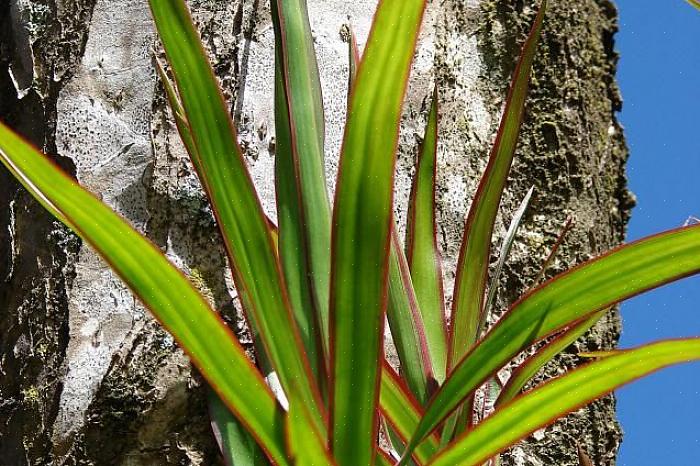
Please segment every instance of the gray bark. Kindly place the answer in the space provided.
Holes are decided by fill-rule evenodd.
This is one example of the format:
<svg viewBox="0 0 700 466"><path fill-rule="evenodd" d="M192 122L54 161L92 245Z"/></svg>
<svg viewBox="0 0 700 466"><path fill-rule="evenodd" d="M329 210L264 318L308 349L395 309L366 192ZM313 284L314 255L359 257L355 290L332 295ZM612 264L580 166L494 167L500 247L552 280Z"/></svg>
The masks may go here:
<svg viewBox="0 0 700 466"><path fill-rule="evenodd" d="M41 209L4 169L0 172L0 456L7 465L213 465L219 461L209 427L201 382L184 355L93 252ZM145 0L5 0L0 3L0 116L162 247L229 318L243 338L247 338L235 310L235 296L213 220L179 139L153 69L153 56L160 54ZM632 199L626 188L624 166L627 154L621 129L614 114L622 106L614 78L616 59L613 37L617 27L615 7L607 0L553 1L538 56L523 134L495 233L500 237L524 191L535 184L536 196L503 277L497 305L502 309L530 285L567 215L577 220L549 274L562 270L622 241ZM451 287L464 218L495 133L518 48L534 16L534 1L480 0L446 0L429 5L403 118L396 188L397 219L404 222L411 173L433 82L439 83L441 105L438 209L448 291ZM272 116L272 29L267 2L260 0L190 1L234 117L265 209L274 217L273 190L274 124ZM345 104L346 47L339 32L349 19L364 44L376 0L309 0L322 77L327 117L328 180L335 178ZM507 465L576 465L576 441L581 442L597 465L613 464L621 436L611 395L536 433L507 453ZM595 329L538 376L538 382L578 364L576 350L612 348L621 330L618 314L612 311Z"/></svg>

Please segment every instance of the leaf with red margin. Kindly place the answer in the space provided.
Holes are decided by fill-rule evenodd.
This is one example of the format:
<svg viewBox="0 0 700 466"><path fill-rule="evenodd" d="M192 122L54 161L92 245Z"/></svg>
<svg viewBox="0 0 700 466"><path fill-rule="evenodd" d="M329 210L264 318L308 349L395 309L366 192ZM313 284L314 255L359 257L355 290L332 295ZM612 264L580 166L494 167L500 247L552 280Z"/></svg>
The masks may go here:
<svg viewBox="0 0 700 466"><path fill-rule="evenodd" d="M508 381L501 391L497 399L495 406L501 406L516 397L528 381L543 367L558 354L572 344L598 322L608 310L606 310L595 313L568 328L550 342L538 350L513 371Z"/></svg>
<svg viewBox="0 0 700 466"><path fill-rule="evenodd" d="M406 254L418 304L425 330L428 352L435 379L440 384L444 381L447 368L447 337L441 261L436 236L437 228L435 214L435 192L437 168L438 114L438 94L435 88L421 152L417 164L409 205L406 240Z"/></svg>
<svg viewBox="0 0 700 466"><path fill-rule="evenodd" d="M411 438L423 415L422 410L418 402L410 393L404 382L394 370L385 362L382 373L380 403L380 408L385 419L404 442ZM438 452L439 439L435 435L431 435L416 448L414 456L418 462L425 463Z"/></svg>
<svg viewBox="0 0 700 466"><path fill-rule="evenodd" d="M450 325L448 367L452 369L478 339L478 329L482 314L493 228L501 198L512 162L522 120L532 66L543 24L547 1L543 1L530 33L523 47L520 60L515 70L500 127L485 171L468 213L457 269Z"/></svg>
<svg viewBox="0 0 700 466"><path fill-rule="evenodd" d="M267 221L254 188L236 138L236 133L212 70L184 0L150 0L151 10L173 74L191 133L199 163L194 164L210 201L230 259L235 284L252 325L256 331L286 393L296 391L314 413L321 429L324 415L319 392L312 376L292 312Z"/></svg>
<svg viewBox="0 0 700 466"><path fill-rule="evenodd" d="M392 228L392 233L389 263L389 282L387 316L394 344L396 348L400 363L402 376L406 381L410 390L422 405L427 401L430 391L430 383L434 384L431 362L428 356L429 352L424 325L416 297L412 280L405 257L401 248L395 228Z"/></svg>
<svg viewBox="0 0 700 466"><path fill-rule="evenodd" d="M272 0L271 6L275 37L275 129L276 133L275 178L279 233L279 254L292 307L312 369L321 385L325 385L327 376L326 363L328 354L329 320L328 312L330 267L331 211L327 190L324 162L324 115L320 79L308 15L306 0Z"/></svg>
<svg viewBox="0 0 700 466"><path fill-rule="evenodd" d="M429 433L469 395L513 357L534 343L596 312L610 307L624 300L665 284L700 272L700 224L655 235L613 250L602 256L584 263L546 282L521 298L469 353L465 356L431 400L409 446L409 450Z"/></svg>
<svg viewBox="0 0 700 466"><path fill-rule="evenodd" d="M99 254L178 342L220 397L257 440L268 456L279 464L288 464L284 451L283 413L258 371L247 358L238 341L218 315L179 270L175 268L159 250L108 207L68 177L46 157L0 123L0 160L9 170L45 208L72 229Z"/></svg>
<svg viewBox="0 0 700 466"><path fill-rule="evenodd" d="M289 411L286 417L286 431L287 449L289 457L294 465L299 466L335 466L336 464L329 451L325 439L326 435L315 428L315 421L312 415L300 400L291 398Z"/></svg>
<svg viewBox="0 0 700 466"><path fill-rule="evenodd" d="M659 342L626 351L591 363L546 383L506 404L485 420L464 434L444 450L431 462L429 466L477 466L538 429L627 383L668 366L700 359L700 339L691 339Z"/></svg>
<svg viewBox="0 0 700 466"><path fill-rule="evenodd" d="M333 215L331 295L330 307L331 317L331 445L334 456L341 466L373 465L378 427L377 411L381 363L383 359L383 330L387 291L388 264L392 216L393 182L401 110L422 17L426 4L426 0L384 0L378 5L369 39L358 72L351 99L340 160Z"/></svg>

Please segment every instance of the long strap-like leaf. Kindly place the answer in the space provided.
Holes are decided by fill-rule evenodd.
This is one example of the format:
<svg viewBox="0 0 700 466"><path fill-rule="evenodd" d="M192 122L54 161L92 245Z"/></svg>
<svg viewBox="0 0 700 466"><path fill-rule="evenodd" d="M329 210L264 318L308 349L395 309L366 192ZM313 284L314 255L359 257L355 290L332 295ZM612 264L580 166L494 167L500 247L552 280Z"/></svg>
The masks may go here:
<svg viewBox="0 0 700 466"><path fill-rule="evenodd" d="M478 329L483 307L492 234L496 216L509 171L511 166L521 124L532 66L542 28L546 5L543 1L529 36L523 48L520 60L514 72L510 89L500 127L485 171L468 213L458 264L452 309L449 339L449 358L448 362L450 369L461 359L478 338Z"/></svg>
<svg viewBox="0 0 700 466"><path fill-rule="evenodd" d="M319 393L313 380L292 312L266 219L256 194L236 138L236 133L218 87L217 82L203 49L184 0L150 0L151 9L172 70L200 160L195 167L210 200L230 258L234 280L253 326L257 329L266 352L286 392L296 391L319 420L319 429L323 415Z"/></svg>
<svg viewBox="0 0 700 466"><path fill-rule="evenodd" d="M107 261L111 267L178 342L226 404L256 437L269 456L279 464L286 464L282 411L255 367L249 362L234 335L184 276L165 257L160 251L108 207L78 185L41 154L0 123L0 160L40 203L77 233Z"/></svg>
<svg viewBox="0 0 700 466"><path fill-rule="evenodd" d="M214 391L208 390L208 396L209 414L213 431L227 466L270 466L264 453L257 444L254 437L247 431L243 425L231 412Z"/></svg>
<svg viewBox="0 0 700 466"><path fill-rule="evenodd" d="M663 368L671 365L700 359L700 339L690 339L655 343L632 350L624 351L612 356L596 361L547 383L504 406L472 430L468 431L435 458L430 466L477 466L530 433L550 423L556 419L608 393L618 387Z"/></svg>
<svg viewBox="0 0 700 466"><path fill-rule="evenodd" d="M508 258L518 230L524 215L527 209L534 190L534 186L529 189L521 203L515 212L505 235L499 252L499 256L497 262L493 275L490 281L487 298L485 302L477 332L478 337L485 328L489 313L493 311L492 306L495 299L500 281L500 277L504 266Z"/></svg>
<svg viewBox="0 0 700 466"><path fill-rule="evenodd" d="M433 430L466 397L518 353L537 341L592 314L633 296L675 280L700 272L700 224L660 234L620 247L600 257L587 262L546 282L519 300L477 345L463 358L431 401L411 443L415 444Z"/></svg>
<svg viewBox="0 0 700 466"><path fill-rule="evenodd" d="M335 462L327 448L326 437L326 433L317 430L314 418L305 405L299 400L292 398L290 401L290 408L286 418L286 425L287 447L289 457L295 466L335 466Z"/></svg>
<svg viewBox="0 0 700 466"><path fill-rule="evenodd" d="M325 363L328 352L328 312L330 261L331 213L324 171L324 116L320 80L307 9L306 0L273 0L271 7L276 39L275 107L276 149L276 193L279 227L279 252L293 309L315 374L325 378Z"/></svg>
<svg viewBox="0 0 700 466"><path fill-rule="evenodd" d="M440 384L444 381L447 367L447 343L442 272L436 234L435 195L437 164L438 96L435 88L422 148L416 167L416 172L410 198L406 240L406 253L418 303L425 329L428 351L435 379Z"/></svg>
<svg viewBox="0 0 700 466"><path fill-rule="evenodd" d="M593 314L567 329L543 347L539 349L531 356L522 363L519 367L515 369L500 393L495 404L496 408L508 402L517 396L526 383L543 367L556 356L589 330L600 320L607 310L603 310Z"/></svg>
<svg viewBox="0 0 700 466"><path fill-rule="evenodd" d="M331 297L331 443L334 456L341 466L358 466L374 464L374 447L378 426L377 415L384 315L386 303L389 236L392 218L392 188L400 114L412 59L425 4L425 0L383 0L379 4L352 95L341 155L333 218Z"/></svg>
<svg viewBox="0 0 700 466"><path fill-rule="evenodd" d="M404 442L411 438L422 416L422 411L418 402L410 393L402 380L386 362L383 368L381 383L381 411L386 420ZM436 436L430 436L415 449L415 456L421 463L425 463L437 453L439 442Z"/></svg>
<svg viewBox="0 0 700 466"><path fill-rule="evenodd" d="M433 379L432 369L424 325L414 290L413 282L394 227L392 233L389 263L389 280L387 318L391 330L392 338L398 354L401 368L401 374L406 381L411 391L422 405L427 401L429 394L429 385Z"/></svg>

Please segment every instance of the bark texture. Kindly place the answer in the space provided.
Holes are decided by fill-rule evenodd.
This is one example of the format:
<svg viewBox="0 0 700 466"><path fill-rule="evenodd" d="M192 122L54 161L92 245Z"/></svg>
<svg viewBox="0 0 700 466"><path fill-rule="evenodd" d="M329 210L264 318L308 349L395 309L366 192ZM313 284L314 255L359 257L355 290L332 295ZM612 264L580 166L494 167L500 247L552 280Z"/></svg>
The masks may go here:
<svg viewBox="0 0 700 466"><path fill-rule="evenodd" d="M210 465L219 462L209 428L201 383L181 351L91 250L44 212L2 169L0 173L0 457L6 465ZM0 0L0 118L22 133L146 234L192 277L245 338L242 326L236 319L235 297L214 223L180 141L153 68L153 57L160 54L145 0ZM531 284L568 215L576 223L549 273L553 274L622 242L632 200L625 183L626 147L615 113L622 105L614 79L616 60L613 37L617 27L615 6L607 0L552 1L538 57L521 141L496 233L502 235L518 202L532 184L537 193L502 280L498 301L501 310ZM405 109L396 183L396 217L404 223L412 169L433 83L440 88L439 219L448 291L452 284L465 215L492 142L517 53L535 13L533 0L443 0L429 4ZM266 0L191 0L191 7L228 99L265 209L274 217L273 183L274 125L272 114L273 32ZM309 0L327 113L327 168L329 181L335 178L345 106L347 59L343 28L350 21L364 44L377 0ZM612 395L535 434L507 454L506 465L578 465L576 445L580 441L596 465L613 465L621 436ZM608 349L616 344L620 328L618 313L612 312L595 329L537 377L540 381L577 364L576 349Z"/></svg>

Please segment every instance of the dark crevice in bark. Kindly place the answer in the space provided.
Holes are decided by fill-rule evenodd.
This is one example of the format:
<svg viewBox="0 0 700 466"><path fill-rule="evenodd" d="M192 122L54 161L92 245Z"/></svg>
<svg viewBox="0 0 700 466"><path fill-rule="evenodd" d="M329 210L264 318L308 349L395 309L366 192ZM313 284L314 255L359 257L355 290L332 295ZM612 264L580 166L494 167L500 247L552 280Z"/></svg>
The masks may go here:
<svg viewBox="0 0 700 466"><path fill-rule="evenodd" d="M65 227L54 220L12 177L6 170L0 170L0 297L0 427L0 457L3 463L17 466L52 464L51 427L56 416L61 388L62 366L68 341L67 290L73 277L72 262L80 246L79 241ZM55 139L56 103L62 82L53 79L57 60L61 67L70 67L79 56L84 40L74 29L64 38L54 3L24 4L21 12L17 1L0 2L0 119L53 158L68 174L75 171L70 159L56 157ZM92 7L84 2L79 5L82 9L77 18L88 18ZM10 74L10 66L15 71L15 83ZM39 12L51 12L44 17Z"/></svg>

